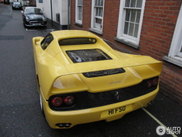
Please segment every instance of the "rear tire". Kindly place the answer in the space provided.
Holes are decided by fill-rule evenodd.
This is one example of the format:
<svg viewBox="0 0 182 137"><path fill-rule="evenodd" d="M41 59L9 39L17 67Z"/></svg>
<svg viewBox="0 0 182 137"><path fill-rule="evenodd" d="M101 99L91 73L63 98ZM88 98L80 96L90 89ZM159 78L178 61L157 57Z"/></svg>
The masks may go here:
<svg viewBox="0 0 182 137"><path fill-rule="evenodd" d="M43 106L41 94L39 94L39 96L40 108L43 115L45 117L44 109Z"/></svg>
<svg viewBox="0 0 182 137"><path fill-rule="evenodd" d="M39 98L40 108L43 115L45 117L43 105L42 97L40 91L41 93L40 88L40 87L38 75L36 75L36 77L37 83L36 81L37 89L39 94Z"/></svg>

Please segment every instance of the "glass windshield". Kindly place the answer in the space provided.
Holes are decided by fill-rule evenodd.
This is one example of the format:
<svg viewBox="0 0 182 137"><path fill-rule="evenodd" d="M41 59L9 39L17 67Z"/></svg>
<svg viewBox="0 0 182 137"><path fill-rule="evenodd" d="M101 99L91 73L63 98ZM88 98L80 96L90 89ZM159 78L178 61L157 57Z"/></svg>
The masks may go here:
<svg viewBox="0 0 182 137"><path fill-rule="evenodd" d="M94 38L67 38L69 39L65 39L59 40L59 44L60 46L63 45L74 45L89 44L94 44L98 41Z"/></svg>
<svg viewBox="0 0 182 137"><path fill-rule="evenodd" d="M20 2L15 2L12 4L16 5L20 5Z"/></svg>
<svg viewBox="0 0 182 137"><path fill-rule="evenodd" d="M109 60L112 58L110 57L105 53L101 50L99 49L84 49L82 50L74 50L66 51L66 52L70 58L74 63L87 62L96 61L105 60Z"/></svg>
<svg viewBox="0 0 182 137"><path fill-rule="evenodd" d="M26 8L25 10L25 14L42 14L42 10L38 8Z"/></svg>

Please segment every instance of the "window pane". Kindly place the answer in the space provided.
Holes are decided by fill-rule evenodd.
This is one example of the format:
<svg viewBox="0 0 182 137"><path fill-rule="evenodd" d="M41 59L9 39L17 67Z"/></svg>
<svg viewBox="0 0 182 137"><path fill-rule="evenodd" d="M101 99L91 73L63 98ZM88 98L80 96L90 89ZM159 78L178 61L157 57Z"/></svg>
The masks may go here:
<svg viewBox="0 0 182 137"><path fill-rule="evenodd" d="M98 8L95 8L96 13L95 14L97 17L99 13Z"/></svg>
<svg viewBox="0 0 182 137"><path fill-rule="evenodd" d="M137 37L138 36L138 32L139 24L135 24L135 25L134 37Z"/></svg>
<svg viewBox="0 0 182 137"><path fill-rule="evenodd" d="M82 0L78 0L78 5L82 6L80 5L82 5Z"/></svg>
<svg viewBox="0 0 182 137"><path fill-rule="evenodd" d="M63 39L59 40L59 44L60 46L65 45L74 45L89 44L94 44L98 41L94 38L88 38L90 37L81 38L83 37L80 37L76 38L71 38Z"/></svg>
<svg viewBox="0 0 182 137"><path fill-rule="evenodd" d="M74 63L86 62L95 61L104 60L108 60L112 58L110 57L105 53L102 50L98 49L83 49L81 50L72 50L66 51L66 52L70 58Z"/></svg>
<svg viewBox="0 0 182 137"><path fill-rule="evenodd" d="M137 12L136 23L139 23L140 19L141 11L139 9Z"/></svg>
<svg viewBox="0 0 182 137"><path fill-rule="evenodd" d="M95 0L95 6L99 5L98 4L98 0Z"/></svg>
<svg viewBox="0 0 182 137"><path fill-rule="evenodd" d="M142 0L137 0L137 6L135 7L141 8L142 6Z"/></svg>
<svg viewBox="0 0 182 137"><path fill-rule="evenodd" d="M103 0L100 0L100 6L103 6Z"/></svg>
<svg viewBox="0 0 182 137"><path fill-rule="evenodd" d="M103 14L103 10L104 9L100 8L100 15L102 18Z"/></svg>
<svg viewBox="0 0 182 137"><path fill-rule="evenodd" d="M135 22L136 10L131 10L131 20L129 21L134 22Z"/></svg>
<svg viewBox="0 0 182 137"><path fill-rule="evenodd" d="M130 23L129 31L129 35L132 36L133 36L134 28L134 23Z"/></svg>
<svg viewBox="0 0 182 137"><path fill-rule="evenodd" d="M95 8L96 13L94 14L97 16L102 17L103 13L103 9L101 8Z"/></svg>
<svg viewBox="0 0 182 137"><path fill-rule="evenodd" d="M102 19L100 19L96 18L95 20L97 24L101 24L102 23Z"/></svg>
<svg viewBox="0 0 182 137"><path fill-rule="evenodd" d="M136 0L131 0L130 7L137 7L135 6L136 4Z"/></svg>
<svg viewBox="0 0 182 137"><path fill-rule="evenodd" d="M128 22L125 22L124 30L124 34L127 34L128 32Z"/></svg>
<svg viewBox="0 0 182 137"><path fill-rule="evenodd" d="M125 20L128 21L129 21L130 15L130 10L126 9L126 13Z"/></svg>
<svg viewBox="0 0 182 137"><path fill-rule="evenodd" d="M82 7L78 7L78 20L82 20Z"/></svg>
<svg viewBox="0 0 182 137"><path fill-rule="evenodd" d="M95 0L95 6L103 6L103 0Z"/></svg>
<svg viewBox="0 0 182 137"><path fill-rule="evenodd" d="M102 17L102 8L99 8L99 16Z"/></svg>
<svg viewBox="0 0 182 137"><path fill-rule="evenodd" d="M130 3L130 0L125 0L125 7L129 7Z"/></svg>

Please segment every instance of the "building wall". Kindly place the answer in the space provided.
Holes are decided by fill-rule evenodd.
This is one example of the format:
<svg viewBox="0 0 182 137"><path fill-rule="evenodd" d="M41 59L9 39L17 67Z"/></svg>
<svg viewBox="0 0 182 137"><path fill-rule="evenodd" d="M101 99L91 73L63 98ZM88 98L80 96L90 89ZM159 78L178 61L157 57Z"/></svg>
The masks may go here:
<svg viewBox="0 0 182 137"><path fill-rule="evenodd" d="M39 3L39 0L36 0L36 6L42 9L44 13L44 14L47 18L51 19L51 13L50 0L43 0L43 3Z"/></svg>
<svg viewBox="0 0 182 137"><path fill-rule="evenodd" d="M36 0L29 0L29 5L36 6Z"/></svg>
<svg viewBox="0 0 182 137"><path fill-rule="evenodd" d="M139 45L139 49L136 49L115 40L117 34L118 22L119 14L120 0L105 0L104 12L103 29L103 34L99 35L105 39L109 40L117 45L117 49L126 50L130 52L142 54L151 56L159 60L163 61L163 71L161 77L161 91L166 94L172 97L182 103L182 85L181 87L182 79L182 68L170 63L163 60L163 57L168 55L172 40L175 27L182 1L180 0L146 0L144 12L143 22L141 32L140 42ZM75 0L71 0L71 29L78 29L89 30L91 25L91 0L83 0L83 21L82 25L75 24Z"/></svg>
<svg viewBox="0 0 182 137"><path fill-rule="evenodd" d="M69 12L68 7L68 0L52 0L52 20L57 23L61 25L68 25L68 16ZM51 0L43 0L43 3L39 3L39 0L36 0L36 3L37 7L42 8L45 15L45 16L51 20ZM56 16L59 14L60 16L58 21Z"/></svg>

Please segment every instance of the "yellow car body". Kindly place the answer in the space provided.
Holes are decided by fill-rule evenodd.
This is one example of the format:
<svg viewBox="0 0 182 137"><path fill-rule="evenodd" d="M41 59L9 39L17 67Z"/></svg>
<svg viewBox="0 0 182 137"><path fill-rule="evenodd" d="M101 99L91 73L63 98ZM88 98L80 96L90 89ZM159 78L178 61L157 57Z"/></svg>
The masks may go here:
<svg viewBox="0 0 182 137"><path fill-rule="evenodd" d="M115 120L120 118L126 114L147 105L151 101L155 98L159 90L159 84L158 80L162 67L162 63L152 57L123 53L113 49L103 40L90 32L78 30L63 30L52 32L45 37L33 37L33 48L35 64L35 68L40 90L40 102L45 115L46 120L51 128L60 128L58 129L70 128L76 125L86 123L98 121L102 120L109 121Z"/></svg>

